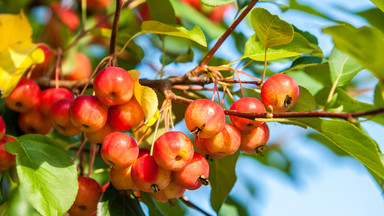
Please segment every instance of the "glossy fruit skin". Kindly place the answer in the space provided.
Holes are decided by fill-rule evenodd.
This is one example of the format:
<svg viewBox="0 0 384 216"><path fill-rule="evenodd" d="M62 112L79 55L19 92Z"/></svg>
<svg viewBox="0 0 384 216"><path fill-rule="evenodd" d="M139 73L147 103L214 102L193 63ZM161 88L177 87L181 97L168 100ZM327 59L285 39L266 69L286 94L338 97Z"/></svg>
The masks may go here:
<svg viewBox="0 0 384 216"><path fill-rule="evenodd" d="M131 77L128 72L124 69L119 67L108 67L100 71L99 71L94 80L93 85L95 93L99 100L106 105L117 105L126 103L132 98L134 85L133 81Z"/></svg>
<svg viewBox="0 0 384 216"><path fill-rule="evenodd" d="M50 119L51 118L46 117L40 112L39 107L34 107L36 108L26 113L20 113L18 117L18 125L21 130L25 133L38 134L46 135L52 131L52 125Z"/></svg>
<svg viewBox="0 0 384 216"><path fill-rule="evenodd" d="M255 98L245 97L247 98L242 98L236 101L230 108L231 110L235 110L245 112L261 113L265 113L266 111L264 106L262 102L259 100ZM230 119L235 126L240 130L248 130L259 126L263 124L263 122L255 122L252 120L235 116L231 115L230 114Z"/></svg>
<svg viewBox="0 0 384 216"><path fill-rule="evenodd" d="M175 183L176 182L171 181L166 188L163 189L156 193L152 193L150 194L154 197L153 198L160 202L166 202L172 199L176 199L182 196L186 190L186 189Z"/></svg>
<svg viewBox="0 0 384 216"><path fill-rule="evenodd" d="M110 106L108 115L111 123L114 127L120 130L128 130L140 123L140 122L144 120L144 113L142 108L138 102L135 97L132 97L130 101L126 103L120 105Z"/></svg>
<svg viewBox="0 0 384 216"><path fill-rule="evenodd" d="M171 171L161 168L156 162L153 157L148 154L144 154L133 162L131 172L132 178L135 184L141 191L150 192L156 192L165 188L169 184L171 177Z"/></svg>
<svg viewBox="0 0 384 216"><path fill-rule="evenodd" d="M0 140L3 139L4 136L6 131L6 127L2 117L0 115Z"/></svg>
<svg viewBox="0 0 384 216"><path fill-rule="evenodd" d="M49 118L54 128L60 133L67 136L75 136L80 134L81 132L80 128L73 125L70 118L69 109L71 104L73 100L72 99L64 98L54 103L50 109Z"/></svg>
<svg viewBox="0 0 384 216"><path fill-rule="evenodd" d="M30 111L36 107L39 104L41 92L40 94L40 87L32 80L27 79L25 78L21 78L21 79L10 95L5 98L5 102L8 107L13 110L18 112L23 113Z"/></svg>
<svg viewBox="0 0 384 216"><path fill-rule="evenodd" d="M289 76L285 74L277 74L273 75L265 81L261 89L261 99L267 108L272 107L274 112L283 112L288 110L293 107L296 103L299 97L299 88L295 80Z"/></svg>
<svg viewBox="0 0 384 216"><path fill-rule="evenodd" d="M89 95L82 95L74 99L70 107L70 113L71 121L73 125L80 128L80 130L86 133L90 132L94 132L103 128L107 120L108 116L108 110L107 106L101 103L95 96Z"/></svg>
<svg viewBox="0 0 384 216"><path fill-rule="evenodd" d="M234 153L238 150L241 143L241 134L239 130L234 126L230 124L226 124L223 130L219 133L213 137L209 138L197 138L195 141L195 145L203 145L209 153L208 154L214 158L221 158L225 156L230 155Z"/></svg>
<svg viewBox="0 0 384 216"><path fill-rule="evenodd" d="M258 148L265 145L268 141L270 136L268 124L264 124L259 127L249 130L245 131L241 131L241 144L239 148L242 152L249 154L251 154L256 153Z"/></svg>
<svg viewBox="0 0 384 216"><path fill-rule="evenodd" d="M106 136L113 132L119 132L121 131L117 129L112 126L108 120L107 121L103 128L95 132L94 132L87 133L85 134L89 142L93 144L101 144L103 143Z"/></svg>
<svg viewBox="0 0 384 216"><path fill-rule="evenodd" d="M130 166L137 158L139 154L139 149L137 144L135 140L130 136L124 133L120 132L113 132L106 136L102 145L101 150L101 155L104 161L109 165L113 167L121 169Z"/></svg>
<svg viewBox="0 0 384 216"><path fill-rule="evenodd" d="M118 190L139 190L132 180L131 170L132 166L128 166L128 167L122 169L118 169L114 167L111 168L110 175L110 180L113 186Z"/></svg>
<svg viewBox="0 0 384 216"><path fill-rule="evenodd" d="M195 190L201 187L202 183L199 181L199 177L203 177L207 179L208 179L209 175L209 166L208 162L204 156L199 153L195 152L192 161L185 167L181 170L176 172L173 172L173 180L179 185L187 189L191 190Z"/></svg>
<svg viewBox="0 0 384 216"><path fill-rule="evenodd" d="M77 195L75 201L72 206L68 211L69 212L71 216L80 216L91 215L96 214L98 202L102 194L102 188L100 184L95 180L91 178L87 177L78 177L78 183L79 187Z"/></svg>
<svg viewBox="0 0 384 216"><path fill-rule="evenodd" d="M74 59L75 57L75 63L73 67L69 73L65 77L66 79L71 80L84 80L89 78L92 72L92 66L90 61L87 56L82 53L76 53Z"/></svg>
<svg viewBox="0 0 384 216"><path fill-rule="evenodd" d="M225 115L223 109L216 103L210 100L206 99L198 99L190 103L185 112L185 121L187 128L197 136L202 138L206 138L213 137L223 129L225 124ZM194 132L198 129L197 133Z"/></svg>
<svg viewBox="0 0 384 216"><path fill-rule="evenodd" d="M51 108L54 103L61 99L66 98L70 99L74 99L74 97L71 91L65 88L52 88L44 90L41 94L40 103L40 104L39 108L43 115L44 115L47 117L49 117L49 113Z"/></svg>
<svg viewBox="0 0 384 216"><path fill-rule="evenodd" d="M16 155L11 154L5 150L5 144L10 141L15 141L13 138L5 136L0 141L0 171L4 171L15 165L16 161Z"/></svg>
<svg viewBox="0 0 384 216"><path fill-rule="evenodd" d="M178 171L185 167L193 158L194 150L193 144L189 138L184 133L177 131L168 131L159 137L154 144L153 156L158 165L165 169L173 171Z"/></svg>

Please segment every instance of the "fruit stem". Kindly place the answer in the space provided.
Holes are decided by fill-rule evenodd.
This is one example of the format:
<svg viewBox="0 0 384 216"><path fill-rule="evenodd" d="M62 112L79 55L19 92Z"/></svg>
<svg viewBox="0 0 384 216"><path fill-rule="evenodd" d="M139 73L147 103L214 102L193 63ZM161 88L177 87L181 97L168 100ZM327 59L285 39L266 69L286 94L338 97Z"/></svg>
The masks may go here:
<svg viewBox="0 0 384 216"><path fill-rule="evenodd" d="M206 186L210 184L210 183L207 177L206 179L204 175L200 175L202 176L199 176L198 181L202 184Z"/></svg>
<svg viewBox="0 0 384 216"><path fill-rule="evenodd" d="M189 207L193 208L199 211L203 214L207 216L212 216L206 212L202 209L190 201L186 196L183 196L179 198L183 203Z"/></svg>
<svg viewBox="0 0 384 216"><path fill-rule="evenodd" d="M55 87L56 89L59 88L59 75L61 71L61 61L62 51L60 47L58 47L57 50L57 58L55 72Z"/></svg>

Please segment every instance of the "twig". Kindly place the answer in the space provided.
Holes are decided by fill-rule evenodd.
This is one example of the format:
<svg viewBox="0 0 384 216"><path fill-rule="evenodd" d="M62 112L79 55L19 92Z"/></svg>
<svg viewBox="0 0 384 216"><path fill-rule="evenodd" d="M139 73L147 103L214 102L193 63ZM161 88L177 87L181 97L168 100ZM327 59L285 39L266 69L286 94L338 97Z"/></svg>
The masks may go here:
<svg viewBox="0 0 384 216"><path fill-rule="evenodd" d="M113 57L114 61L113 65L115 66L116 60L116 55L115 51L116 47L116 41L118 29L118 25L119 23L121 10L123 5L123 1L121 0L116 0L116 10L114 16L113 24L112 28L112 32L110 40L110 48L109 52Z"/></svg>
<svg viewBox="0 0 384 216"><path fill-rule="evenodd" d="M193 208L199 211L205 215L208 216L212 216L206 212L202 209L190 201L189 200L186 196L183 196L179 198L183 203L189 207Z"/></svg>

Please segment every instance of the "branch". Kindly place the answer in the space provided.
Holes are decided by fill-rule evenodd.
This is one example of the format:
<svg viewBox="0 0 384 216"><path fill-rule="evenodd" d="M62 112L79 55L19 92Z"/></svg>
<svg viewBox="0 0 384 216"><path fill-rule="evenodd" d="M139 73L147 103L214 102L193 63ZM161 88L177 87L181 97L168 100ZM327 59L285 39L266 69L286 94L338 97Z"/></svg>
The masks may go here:
<svg viewBox="0 0 384 216"><path fill-rule="evenodd" d="M179 198L183 203L189 207L193 208L199 211L205 215L207 216L211 216L211 215L204 211L204 210L197 206L193 203L190 201L189 200L187 197L183 196Z"/></svg>
<svg viewBox="0 0 384 216"><path fill-rule="evenodd" d="M123 1L121 0L116 0L116 9L113 22L111 38L110 39L110 49L109 53L115 57L116 40L117 36L119 20L120 20L120 15L123 4Z"/></svg>
<svg viewBox="0 0 384 216"><path fill-rule="evenodd" d="M205 67L209 61L213 56L218 49L222 44L229 36L235 29L238 25L245 17L250 11L253 7L258 1L259 0L252 0L248 6L246 8L240 15L229 27L224 33L218 40L214 46L212 48L207 54L201 62L198 67Z"/></svg>

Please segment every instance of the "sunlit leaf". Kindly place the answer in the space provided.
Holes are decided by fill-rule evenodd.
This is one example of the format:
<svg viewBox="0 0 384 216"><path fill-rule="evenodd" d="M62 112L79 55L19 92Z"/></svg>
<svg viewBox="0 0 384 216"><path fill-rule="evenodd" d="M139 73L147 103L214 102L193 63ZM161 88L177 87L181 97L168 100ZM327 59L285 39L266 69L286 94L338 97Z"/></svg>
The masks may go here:
<svg viewBox="0 0 384 216"><path fill-rule="evenodd" d="M205 47L207 46L206 40L204 34L201 29L197 26L193 27L190 31L181 26L173 26L169 25L156 21L145 21L142 25L142 33L153 33L157 34L173 36L185 38L189 39Z"/></svg>
<svg viewBox="0 0 384 216"><path fill-rule="evenodd" d="M384 37L376 32L372 28L364 27L357 29L353 27L345 25L336 25L338 26L333 26L323 29L323 32L332 36L334 42L336 47L345 53L349 55L362 65L373 73L376 77L380 79L384 79L384 60Z"/></svg>
<svg viewBox="0 0 384 216"><path fill-rule="evenodd" d="M146 0L150 14L152 20L161 21L159 22L170 24L176 24L176 19L175 12L169 0L160 0L162 1L156 0Z"/></svg>
<svg viewBox="0 0 384 216"><path fill-rule="evenodd" d="M208 6L211 6L216 7L214 6L219 6L223 5L228 4L234 1L235 0L201 0L202 3Z"/></svg>
<svg viewBox="0 0 384 216"><path fill-rule="evenodd" d="M267 51L267 60L272 60L286 58L311 53L314 49L312 45L301 35L295 32L293 40L290 43L283 45L269 48ZM244 57L247 57L257 61L264 61L265 55L265 48L261 41L254 35L246 42Z"/></svg>
<svg viewBox="0 0 384 216"><path fill-rule="evenodd" d="M0 30L1 34L0 47L0 89L3 98L9 95L17 84L22 76L29 67L34 64L40 63L44 61L44 52L40 49L36 49L36 45L32 43L32 29L26 17L22 11L20 14L0 14Z"/></svg>
<svg viewBox="0 0 384 216"><path fill-rule="evenodd" d="M384 1L380 0L371 0L380 10L384 12Z"/></svg>
<svg viewBox="0 0 384 216"><path fill-rule="evenodd" d="M308 90L301 86L299 86L299 89L300 95L297 102L296 103L290 110L292 112L301 112L312 111L316 110L316 103L315 99Z"/></svg>
<svg viewBox="0 0 384 216"><path fill-rule="evenodd" d="M384 17L384 12L377 8L370 8L370 9L356 13L359 15L365 18L373 27L378 29L382 31L384 34L384 21L383 23Z"/></svg>
<svg viewBox="0 0 384 216"><path fill-rule="evenodd" d="M134 95L137 100L141 106L144 112L145 119L145 123L148 123L155 114L157 110L158 106L158 100L157 96L155 92L152 88L146 86L142 86L139 82L139 80L140 72L136 70L131 70L129 71L128 71L134 81Z"/></svg>
<svg viewBox="0 0 384 216"><path fill-rule="evenodd" d="M17 154L16 161L18 177L20 182L20 186L27 199L37 211L43 215L63 215L72 205L76 196L78 188L76 167L73 163L71 158L62 146L55 143L50 139L42 135L25 135L20 137L14 142L10 142L6 143L6 150L13 154Z"/></svg>
<svg viewBox="0 0 384 216"><path fill-rule="evenodd" d="M350 82L357 74L359 72L364 68L350 56L342 52L336 48L334 48L331 53L329 58L330 74L331 79L332 83L333 83L338 86L342 86Z"/></svg>
<svg viewBox="0 0 384 216"><path fill-rule="evenodd" d="M383 81L379 81L377 85L376 84L374 99L374 104L378 107L384 107L384 83Z"/></svg>
<svg viewBox="0 0 384 216"><path fill-rule="evenodd" d="M266 48L274 47L287 44L293 40L294 34L294 30L292 26L287 22L280 19L277 15L273 15L267 10L263 8L256 8L251 11L251 19L253 28L257 36Z"/></svg>

